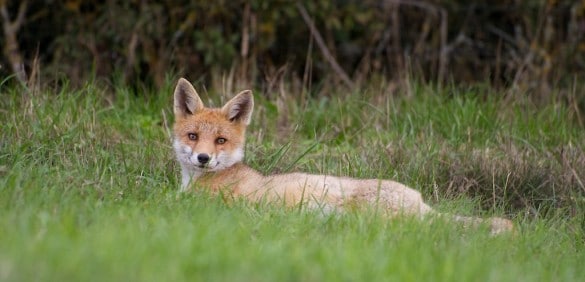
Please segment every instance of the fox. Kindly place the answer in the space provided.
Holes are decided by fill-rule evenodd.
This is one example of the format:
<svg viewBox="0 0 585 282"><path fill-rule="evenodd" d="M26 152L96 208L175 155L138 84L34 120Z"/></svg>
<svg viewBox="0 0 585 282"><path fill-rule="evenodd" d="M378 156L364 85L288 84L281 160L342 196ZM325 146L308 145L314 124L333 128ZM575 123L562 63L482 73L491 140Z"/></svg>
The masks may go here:
<svg viewBox="0 0 585 282"><path fill-rule="evenodd" d="M243 163L246 130L251 121L254 104L252 90L244 90L232 98L220 108L209 108L205 106L192 84L184 78L179 78L174 91L174 105L173 146L181 171L181 183L180 192L187 192L196 189L206 189L213 194L229 195L234 198L242 198L254 202L282 203L287 207L303 206L312 209L320 209L326 212L344 211L356 207L373 207L379 209L390 218L400 215L408 215L422 218L431 215L445 216L424 202L420 192L396 181L381 179L360 179L328 175L319 175L295 172L284 174L264 175ZM483 218L454 215L446 215L452 220L462 223L464 227L488 225L491 234L498 234L515 230L511 220L498 217Z"/></svg>

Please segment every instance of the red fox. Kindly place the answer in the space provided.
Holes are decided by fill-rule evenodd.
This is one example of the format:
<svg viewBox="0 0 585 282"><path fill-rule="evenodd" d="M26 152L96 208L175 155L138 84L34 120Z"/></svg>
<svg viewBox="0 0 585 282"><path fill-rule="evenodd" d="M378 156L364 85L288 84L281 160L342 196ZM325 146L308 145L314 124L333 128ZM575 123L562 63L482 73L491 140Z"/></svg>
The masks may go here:
<svg viewBox="0 0 585 282"><path fill-rule="evenodd" d="M342 211L350 207L361 206L369 206L381 208L389 216L401 214L420 216L439 214L424 202L419 192L395 181L372 179L356 179L326 175L315 175L300 173L281 174L265 176L243 163L246 127L250 124L254 103L252 92L248 90L243 91L230 100L221 108L206 108L192 84L185 79L180 78L174 92L174 113L175 117L173 146L180 164L182 177L181 191L188 191L194 186L254 201L281 202L288 206L302 205L311 208L318 208L327 211ZM503 218L491 218L485 219L453 215L449 217L468 226L475 226L484 223L490 226L492 235L514 229L512 222Z"/></svg>

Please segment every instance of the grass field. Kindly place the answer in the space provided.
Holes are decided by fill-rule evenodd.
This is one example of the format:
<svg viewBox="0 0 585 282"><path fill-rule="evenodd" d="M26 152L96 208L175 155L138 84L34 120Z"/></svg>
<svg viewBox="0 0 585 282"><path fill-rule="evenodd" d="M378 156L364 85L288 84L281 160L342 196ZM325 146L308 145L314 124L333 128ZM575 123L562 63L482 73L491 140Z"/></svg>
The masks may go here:
<svg viewBox="0 0 585 282"><path fill-rule="evenodd" d="M396 179L421 191L426 200L442 211L485 216L495 215L511 217L518 226L517 234L490 237L486 229L464 230L447 222L401 218L386 220L370 210L336 215L237 201L229 203L206 193L178 194L179 171L172 154L169 127L172 123L172 85L163 90L136 94L122 86L113 94L91 84L79 90L48 91L25 98L20 90L1 88L0 98L0 281L402 281L581 281L585 275L585 186L585 132L573 107L559 102L543 106L499 98L497 93L482 94L475 90L436 90L431 87L413 86L407 95L387 95L374 91L317 97L302 102L294 97L256 94L255 114L248 135L246 162L264 173L295 171ZM202 97L218 106L230 96L211 94Z"/></svg>

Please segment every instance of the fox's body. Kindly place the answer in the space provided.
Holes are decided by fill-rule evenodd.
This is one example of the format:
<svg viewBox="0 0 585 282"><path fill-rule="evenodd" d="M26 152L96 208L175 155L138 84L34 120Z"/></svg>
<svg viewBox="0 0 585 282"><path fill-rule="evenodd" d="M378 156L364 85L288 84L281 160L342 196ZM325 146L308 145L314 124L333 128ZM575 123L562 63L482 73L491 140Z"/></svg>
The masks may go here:
<svg viewBox="0 0 585 282"><path fill-rule="evenodd" d="M431 207L425 204L419 192L395 181L372 179L358 179L325 175L314 175L302 173L279 174L266 176L242 163L244 154L245 130L250 121L253 108L253 97L251 91L243 91L221 108L206 108L193 87L187 80L180 79L174 92L174 112L176 118L174 128L175 139L173 145L182 170L182 191L187 191L194 186L237 197L243 197L252 201L280 202L290 206L300 205L331 211L341 210L357 206L370 206L379 208L389 215L402 214L420 216L436 213ZM512 222L499 218L482 219L469 217L453 216L456 221L462 222L466 225L476 225L484 221L491 225L492 233L499 233L513 228Z"/></svg>

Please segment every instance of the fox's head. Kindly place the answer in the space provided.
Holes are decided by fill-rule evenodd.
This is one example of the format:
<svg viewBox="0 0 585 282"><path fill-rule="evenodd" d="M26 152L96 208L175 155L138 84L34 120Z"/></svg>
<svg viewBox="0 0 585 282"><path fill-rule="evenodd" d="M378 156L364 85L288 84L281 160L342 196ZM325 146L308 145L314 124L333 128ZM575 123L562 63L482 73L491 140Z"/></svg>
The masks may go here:
<svg viewBox="0 0 585 282"><path fill-rule="evenodd" d="M221 108L206 108L193 86L186 79L180 78L174 92L174 113L175 117L173 146L184 173L188 172L192 175L207 172L220 171L242 161L244 155L245 133L246 128L250 121L253 109L253 96L250 90L243 91L230 100Z"/></svg>

